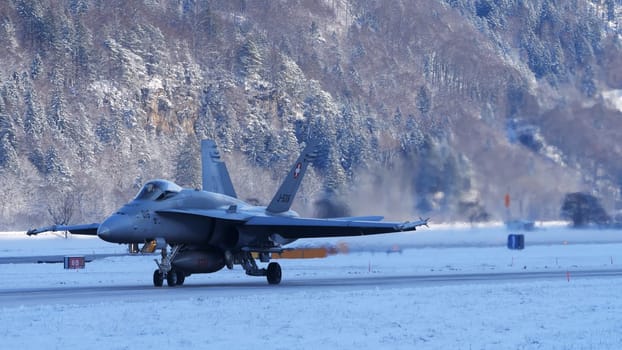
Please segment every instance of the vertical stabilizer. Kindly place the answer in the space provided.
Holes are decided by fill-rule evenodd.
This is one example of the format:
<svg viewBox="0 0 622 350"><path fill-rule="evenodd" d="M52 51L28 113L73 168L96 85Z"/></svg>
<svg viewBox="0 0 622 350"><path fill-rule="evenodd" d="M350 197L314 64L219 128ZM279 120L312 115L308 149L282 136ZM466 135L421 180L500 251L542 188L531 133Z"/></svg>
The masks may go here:
<svg viewBox="0 0 622 350"><path fill-rule="evenodd" d="M218 149L215 142L212 140L202 140L201 146L202 168L202 186L204 191L214 192L224 194L233 197L237 197L227 169L225 164L222 160Z"/></svg>
<svg viewBox="0 0 622 350"><path fill-rule="evenodd" d="M267 211L274 214L284 212L289 210L308 166L317 156L317 142L313 141L310 141L294 164L290 171L267 208Z"/></svg>

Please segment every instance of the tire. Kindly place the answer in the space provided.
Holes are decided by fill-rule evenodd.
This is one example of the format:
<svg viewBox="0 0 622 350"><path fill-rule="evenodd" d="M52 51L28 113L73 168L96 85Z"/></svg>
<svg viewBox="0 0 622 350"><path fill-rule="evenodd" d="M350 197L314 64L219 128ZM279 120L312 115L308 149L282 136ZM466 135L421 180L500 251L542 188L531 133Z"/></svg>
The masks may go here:
<svg viewBox="0 0 622 350"><path fill-rule="evenodd" d="M153 276L153 283L155 287L162 287L163 285L163 277L162 273L158 270L155 270Z"/></svg>
<svg viewBox="0 0 622 350"><path fill-rule="evenodd" d="M167 274L166 281L167 279L167 284L169 287L173 287L177 285L178 281L177 272L174 270L170 270Z"/></svg>
<svg viewBox="0 0 622 350"><path fill-rule="evenodd" d="M177 280L176 285L179 286L183 285L185 281L185 278L186 276L184 272L180 270L176 270L177 278Z"/></svg>
<svg viewBox="0 0 622 350"><path fill-rule="evenodd" d="M271 284L275 285L280 283L281 281L282 273L281 268L279 264L275 262L273 262L268 265L266 277L269 284Z"/></svg>

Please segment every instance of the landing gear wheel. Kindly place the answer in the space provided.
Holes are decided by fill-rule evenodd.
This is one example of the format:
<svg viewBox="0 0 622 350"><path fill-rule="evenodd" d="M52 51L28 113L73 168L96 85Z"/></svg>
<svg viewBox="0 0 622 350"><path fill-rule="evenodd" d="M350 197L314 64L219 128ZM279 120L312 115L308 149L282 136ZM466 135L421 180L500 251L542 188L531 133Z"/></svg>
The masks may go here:
<svg viewBox="0 0 622 350"><path fill-rule="evenodd" d="M178 270L176 271L177 277L177 281L176 285L180 286L184 284L185 280L185 273L182 271Z"/></svg>
<svg viewBox="0 0 622 350"><path fill-rule="evenodd" d="M169 287L174 287L178 282L178 276L176 271L174 270L170 270L167 274L166 280Z"/></svg>
<svg viewBox="0 0 622 350"><path fill-rule="evenodd" d="M153 278L153 283L155 287L162 287L163 285L163 276L159 269L157 269L154 271Z"/></svg>
<svg viewBox="0 0 622 350"><path fill-rule="evenodd" d="M281 280L282 274L281 268L279 264L275 262L273 262L268 265L266 274L267 280L269 284L279 284Z"/></svg>

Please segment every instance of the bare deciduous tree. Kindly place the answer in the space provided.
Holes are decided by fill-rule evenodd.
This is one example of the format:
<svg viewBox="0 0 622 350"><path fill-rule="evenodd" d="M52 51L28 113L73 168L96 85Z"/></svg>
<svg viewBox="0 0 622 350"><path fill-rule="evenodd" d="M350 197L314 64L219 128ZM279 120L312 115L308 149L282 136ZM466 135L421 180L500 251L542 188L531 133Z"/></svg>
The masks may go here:
<svg viewBox="0 0 622 350"><path fill-rule="evenodd" d="M47 210L54 224L59 225L65 225L69 224L74 214L76 208L79 204L78 196L72 191L64 191L57 194L57 197L49 201ZM65 231L65 238L67 238L67 231Z"/></svg>

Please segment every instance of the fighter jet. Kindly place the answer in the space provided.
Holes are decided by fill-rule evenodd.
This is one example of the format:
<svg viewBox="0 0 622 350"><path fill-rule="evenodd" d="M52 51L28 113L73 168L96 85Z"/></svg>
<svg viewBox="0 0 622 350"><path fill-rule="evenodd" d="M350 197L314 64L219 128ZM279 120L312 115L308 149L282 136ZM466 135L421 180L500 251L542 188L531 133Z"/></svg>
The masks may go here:
<svg viewBox="0 0 622 350"><path fill-rule="evenodd" d="M214 141L202 140L202 189L185 189L170 181L159 179L146 182L134 198L100 223L73 225L56 225L28 230L28 236L48 231L68 231L73 234L96 235L103 240L112 243L127 244L135 248L142 244L141 252L152 253L156 250L161 250L161 260L154 259L157 265L153 275L153 285L161 288L165 279L169 287L183 285L186 277L192 274L217 272L225 267L232 269L234 265L241 265L248 276L266 276L268 284L280 284L282 275L281 266L276 262L270 262L271 254L283 252L287 244L302 238L353 236L389 233L403 231L414 231L418 226L427 225L427 218L409 222L394 222L384 221L382 216L346 217L325 219L313 218L304 218L290 208L307 168L317 157L316 142L309 142L292 167L268 206L255 206L238 199L225 164ZM269 263L266 268L259 268L256 259L263 263Z"/></svg>

